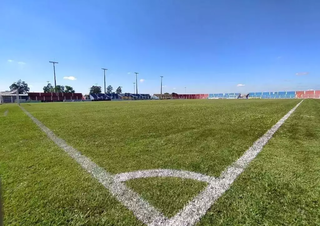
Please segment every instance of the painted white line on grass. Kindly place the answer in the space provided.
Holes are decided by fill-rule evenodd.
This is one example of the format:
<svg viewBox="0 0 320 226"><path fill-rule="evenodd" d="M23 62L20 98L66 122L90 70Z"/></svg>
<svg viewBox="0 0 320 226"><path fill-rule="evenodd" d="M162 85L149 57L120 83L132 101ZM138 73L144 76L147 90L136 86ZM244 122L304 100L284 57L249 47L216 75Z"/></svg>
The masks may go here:
<svg viewBox="0 0 320 226"><path fill-rule="evenodd" d="M94 178L95 178L105 187L124 205L134 213L137 218L146 224L153 224L160 225L167 220L162 213L157 210L147 202L142 199L138 194L128 188L122 183L115 180L113 176L97 165L87 157L83 155L73 147L69 145L62 139L58 137L49 129L22 107L20 108L39 126L42 131L46 133L49 138L58 146L62 149L84 168L88 172L92 174Z"/></svg>
<svg viewBox="0 0 320 226"><path fill-rule="evenodd" d="M216 178L205 175L188 171L179 170L161 169L155 169L151 170L144 170L131 172L123 173L118 174L114 176L115 180L117 180L121 182L133 179L143 178L156 177L174 177L187 179L191 179L209 183L215 180L215 179Z"/></svg>
<svg viewBox="0 0 320 226"><path fill-rule="evenodd" d="M274 134L296 109L302 102L301 101L250 147L237 161L232 164L217 178L212 177L193 172L176 170L160 169L138 171L126 173L121 173L114 176L108 173L102 168L98 166L88 158L80 154L77 150L70 146L63 140L55 135L51 130L46 127L23 108L22 109L47 135L52 140L61 148L65 151L85 169L90 173L102 184L123 204L134 213L137 218L146 224L154 226L190 226L195 224L204 216L207 211L224 192L228 190L237 177L242 173L249 164L257 155L272 137ZM208 186L198 195L192 200L179 212L173 217L168 219L161 213L148 203L142 199L139 195L125 186L122 182L128 180L149 177L175 177L191 179L207 182Z"/></svg>
<svg viewBox="0 0 320 226"><path fill-rule="evenodd" d="M267 142L271 139L274 134L280 127L284 123L303 101L301 101L260 138L235 162L225 170L217 180L218 181L211 182L204 191L203 191L185 206L180 212L170 219L164 224L152 224L155 225L162 225L189 226L193 225L198 222L201 218L220 196L226 191L227 191L235 180L244 170L249 164L257 155L262 149Z"/></svg>
<svg viewBox="0 0 320 226"><path fill-rule="evenodd" d="M9 111L7 109L4 113L4 116L8 116L7 115Z"/></svg>

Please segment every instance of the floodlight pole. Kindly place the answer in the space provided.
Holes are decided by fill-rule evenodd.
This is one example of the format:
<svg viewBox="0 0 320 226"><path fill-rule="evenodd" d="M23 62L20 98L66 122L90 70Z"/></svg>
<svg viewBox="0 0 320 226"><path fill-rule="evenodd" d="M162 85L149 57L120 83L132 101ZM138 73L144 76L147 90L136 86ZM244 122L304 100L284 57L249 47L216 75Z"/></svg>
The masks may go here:
<svg viewBox="0 0 320 226"><path fill-rule="evenodd" d="M56 75L55 68L55 64L58 64L58 62L50 61L48 62L53 64L54 78L54 89L56 93Z"/></svg>
<svg viewBox="0 0 320 226"><path fill-rule="evenodd" d="M161 77L161 88L160 92L161 90L161 96L162 94L162 87L163 89L162 82L163 76L159 76Z"/></svg>
<svg viewBox="0 0 320 226"><path fill-rule="evenodd" d="M135 82L133 82L133 89L134 87L133 92L134 90L133 94L135 91Z"/></svg>
<svg viewBox="0 0 320 226"><path fill-rule="evenodd" d="M136 78L136 94L138 94L138 85L137 78L138 72L135 72Z"/></svg>
<svg viewBox="0 0 320 226"><path fill-rule="evenodd" d="M103 68L101 69L104 70L104 92L106 95L106 76L105 71L109 69Z"/></svg>

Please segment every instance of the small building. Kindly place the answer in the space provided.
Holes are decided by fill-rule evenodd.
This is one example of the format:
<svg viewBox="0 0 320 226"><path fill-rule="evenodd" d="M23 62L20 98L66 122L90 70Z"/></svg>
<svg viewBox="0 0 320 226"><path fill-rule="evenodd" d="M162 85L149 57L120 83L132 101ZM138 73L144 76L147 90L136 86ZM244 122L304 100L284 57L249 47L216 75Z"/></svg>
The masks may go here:
<svg viewBox="0 0 320 226"><path fill-rule="evenodd" d="M16 95L15 91L3 91L5 92L0 92L0 103L15 103L17 99L17 93ZM28 94L19 94L19 98L20 102L24 102L28 100L29 99Z"/></svg>

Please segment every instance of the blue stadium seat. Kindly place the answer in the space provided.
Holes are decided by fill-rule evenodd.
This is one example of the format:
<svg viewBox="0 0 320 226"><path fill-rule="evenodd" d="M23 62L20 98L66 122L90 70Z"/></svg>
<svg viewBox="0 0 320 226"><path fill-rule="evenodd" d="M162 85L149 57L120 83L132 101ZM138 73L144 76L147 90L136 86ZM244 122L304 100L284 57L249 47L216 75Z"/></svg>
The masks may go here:
<svg viewBox="0 0 320 226"><path fill-rule="evenodd" d="M290 91L286 92L286 95L291 96L295 96L296 94L296 92L294 91Z"/></svg>

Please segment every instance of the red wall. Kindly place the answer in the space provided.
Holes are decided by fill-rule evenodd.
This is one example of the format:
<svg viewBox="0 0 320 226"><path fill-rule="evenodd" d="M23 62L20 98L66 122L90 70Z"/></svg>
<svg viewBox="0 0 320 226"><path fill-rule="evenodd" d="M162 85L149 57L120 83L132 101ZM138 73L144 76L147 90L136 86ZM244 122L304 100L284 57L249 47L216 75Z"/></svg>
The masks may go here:
<svg viewBox="0 0 320 226"><path fill-rule="evenodd" d="M82 100L83 97L81 93L28 93L29 99L32 100L46 101L48 102L55 101L72 100Z"/></svg>

